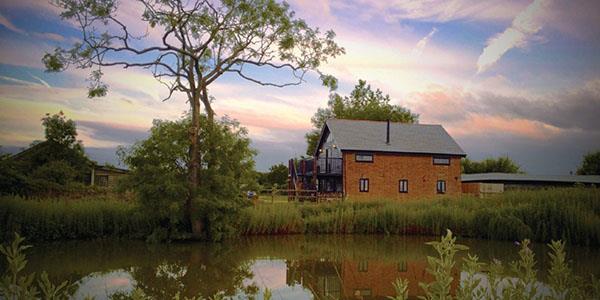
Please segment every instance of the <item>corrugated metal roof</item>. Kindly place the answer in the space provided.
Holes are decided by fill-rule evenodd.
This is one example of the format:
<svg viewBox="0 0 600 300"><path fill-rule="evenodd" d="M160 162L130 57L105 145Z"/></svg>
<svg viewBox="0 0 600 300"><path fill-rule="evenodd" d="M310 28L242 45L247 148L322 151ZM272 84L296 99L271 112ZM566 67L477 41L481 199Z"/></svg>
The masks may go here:
<svg viewBox="0 0 600 300"><path fill-rule="evenodd" d="M600 176L592 175L535 175L523 174L501 173L480 173L476 174L461 174L461 182L535 182L544 182L567 183L573 183L600 184Z"/></svg>
<svg viewBox="0 0 600 300"><path fill-rule="evenodd" d="M393 122L390 123L390 144L386 143L387 121L374 121L331 119L326 122L327 126L332 133L338 148L342 150L371 151L437 154L457 155L466 156L465 152L460 147L445 130L441 125L410 124Z"/></svg>

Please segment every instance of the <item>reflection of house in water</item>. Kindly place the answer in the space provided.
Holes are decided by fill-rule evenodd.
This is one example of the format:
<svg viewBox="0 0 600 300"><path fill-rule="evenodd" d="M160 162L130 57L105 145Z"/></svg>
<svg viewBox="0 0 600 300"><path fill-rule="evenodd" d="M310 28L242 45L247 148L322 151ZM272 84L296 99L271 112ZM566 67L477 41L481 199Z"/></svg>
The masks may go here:
<svg viewBox="0 0 600 300"><path fill-rule="evenodd" d="M375 260L345 260L338 262L327 260L292 260L287 262L287 268L286 284L291 285L299 284L312 291L316 299L384 299L395 294L393 283L397 278L405 278L409 280L409 297L415 297L423 292L417 283L433 281L433 277L426 272L427 261L408 261L402 260L395 262L383 262ZM457 288L459 277L457 271L453 275L454 279L452 286L452 292Z"/></svg>

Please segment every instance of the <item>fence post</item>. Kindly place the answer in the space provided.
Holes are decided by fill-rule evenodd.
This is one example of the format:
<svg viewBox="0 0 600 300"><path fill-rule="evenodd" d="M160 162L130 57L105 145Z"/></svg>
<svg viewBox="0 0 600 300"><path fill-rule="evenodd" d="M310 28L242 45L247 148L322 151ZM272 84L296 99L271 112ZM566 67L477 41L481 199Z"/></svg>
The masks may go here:
<svg viewBox="0 0 600 300"><path fill-rule="evenodd" d="M271 201L273 205L274 203L275 192L276 194L278 190L278 186L276 183L272 185L271 192Z"/></svg>

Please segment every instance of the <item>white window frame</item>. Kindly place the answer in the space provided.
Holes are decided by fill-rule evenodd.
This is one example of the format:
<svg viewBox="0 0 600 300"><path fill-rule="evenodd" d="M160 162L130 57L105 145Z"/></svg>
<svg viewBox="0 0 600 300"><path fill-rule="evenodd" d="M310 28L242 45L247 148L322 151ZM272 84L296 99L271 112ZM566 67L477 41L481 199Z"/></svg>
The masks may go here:
<svg viewBox="0 0 600 300"><path fill-rule="evenodd" d="M408 193L408 180L406 179L402 179L400 180L399 181L399 192L402 193Z"/></svg>
<svg viewBox="0 0 600 300"><path fill-rule="evenodd" d="M444 180L438 180L436 184L436 190L438 194L445 194L446 192L446 181Z"/></svg>
<svg viewBox="0 0 600 300"><path fill-rule="evenodd" d="M360 178L359 181L359 192L369 192L369 179L367 178Z"/></svg>
<svg viewBox="0 0 600 300"><path fill-rule="evenodd" d="M436 165L445 165L449 166L450 164L450 157L446 156L433 156L433 164Z"/></svg>
<svg viewBox="0 0 600 300"><path fill-rule="evenodd" d="M356 153L355 156L355 161L358 162L364 162L371 163L374 161L374 157L373 153Z"/></svg>

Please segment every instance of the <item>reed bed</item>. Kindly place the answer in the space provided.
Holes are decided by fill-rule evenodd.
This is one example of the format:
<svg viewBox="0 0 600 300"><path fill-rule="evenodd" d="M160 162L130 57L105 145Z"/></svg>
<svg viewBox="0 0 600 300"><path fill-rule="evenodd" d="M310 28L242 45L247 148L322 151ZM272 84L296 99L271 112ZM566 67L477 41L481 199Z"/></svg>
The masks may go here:
<svg viewBox="0 0 600 300"><path fill-rule="evenodd" d="M1 197L0 202L0 233L2 240L12 239L13 232L19 232L30 240L36 241L51 240L84 239L110 237L137 238L144 238L150 234L155 225L153 220L142 214L134 203L119 201L110 197L96 197L89 199L73 201L72 199L51 200L45 199L25 199L18 197Z"/></svg>
<svg viewBox="0 0 600 300"><path fill-rule="evenodd" d="M405 201L401 202L385 200L354 201L314 204L282 203L263 203L242 209L240 215L233 225L241 235L324 234L387 234L410 235L443 235L448 228L462 237L502 240L521 240L527 238L540 242L547 242L560 239L572 244L587 245L600 245L600 191L594 188L562 188L555 189L524 191L512 191L489 198L459 197ZM0 239L5 240L10 239L13 232L18 232L32 241L101 238L106 237L147 238L158 225L157 221L142 212L133 201L123 201L113 195L88 197L83 199L25 199L17 197L0 197Z"/></svg>
<svg viewBox="0 0 600 300"><path fill-rule="evenodd" d="M248 208L243 211L239 227L242 233L246 235L304 233L329 234L395 234L418 235L441 235L448 229L464 237L503 240L521 240L527 238L542 242L561 239L572 244L591 245L600 245L600 192L596 189L574 188L523 191L511 191L489 198L462 197L406 201L402 202L382 200L363 202L348 201L335 203L313 205L290 203L272 205L264 204Z"/></svg>

